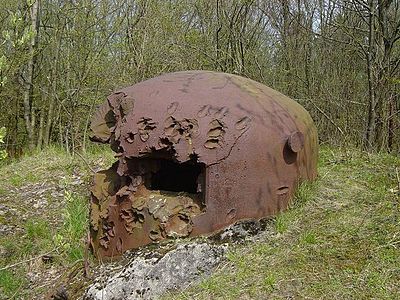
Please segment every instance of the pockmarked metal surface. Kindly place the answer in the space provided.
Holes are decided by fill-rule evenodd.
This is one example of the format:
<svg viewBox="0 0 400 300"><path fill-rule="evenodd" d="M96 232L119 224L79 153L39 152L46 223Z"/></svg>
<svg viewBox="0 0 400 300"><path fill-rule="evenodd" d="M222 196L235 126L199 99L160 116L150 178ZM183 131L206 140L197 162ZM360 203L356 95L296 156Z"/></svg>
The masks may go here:
<svg viewBox="0 0 400 300"><path fill-rule="evenodd" d="M110 144L118 159L111 168L95 174L91 194L90 224L91 228L91 243L94 253L99 257L118 256L126 250L171 237L183 237L214 233L239 220L265 218L287 208L296 188L301 181L315 179L317 172L318 141L316 128L309 114L301 105L269 87L249 79L230 74L207 71L187 71L167 74L142 82L115 92L98 108L91 125L93 141Z"/></svg>

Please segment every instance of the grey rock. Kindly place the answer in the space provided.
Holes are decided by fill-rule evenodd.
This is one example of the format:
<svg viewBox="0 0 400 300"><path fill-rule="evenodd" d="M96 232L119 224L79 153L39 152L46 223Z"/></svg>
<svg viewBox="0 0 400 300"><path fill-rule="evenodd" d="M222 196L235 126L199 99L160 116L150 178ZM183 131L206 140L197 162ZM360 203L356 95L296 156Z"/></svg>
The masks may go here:
<svg viewBox="0 0 400 300"><path fill-rule="evenodd" d="M212 271L224 257L227 249L227 245L223 244L195 243L178 245L175 249L170 251L162 257L143 255L137 256L132 260L119 272L104 280L101 278L89 287L83 299L88 300L117 300L148 299L154 299L169 290L182 289L190 284L210 275Z"/></svg>
<svg viewBox="0 0 400 300"><path fill-rule="evenodd" d="M224 258L229 245L265 240L269 235L273 226L269 218L257 221L244 221L231 225L220 232L206 239L199 238L178 246L164 255L166 249L170 249L170 244L147 247L125 253L123 259L128 262L124 267L117 262L99 265L97 280L87 289L84 300L108 300L155 299L169 290L180 290L210 275L215 268Z"/></svg>

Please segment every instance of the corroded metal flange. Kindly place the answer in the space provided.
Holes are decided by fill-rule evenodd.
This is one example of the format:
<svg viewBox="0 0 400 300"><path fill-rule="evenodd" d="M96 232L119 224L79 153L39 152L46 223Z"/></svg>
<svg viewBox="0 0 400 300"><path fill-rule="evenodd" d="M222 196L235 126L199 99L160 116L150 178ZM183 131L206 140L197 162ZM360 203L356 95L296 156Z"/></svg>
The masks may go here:
<svg viewBox="0 0 400 300"><path fill-rule="evenodd" d="M316 176L318 148L317 132L309 113L296 102L274 90L252 80L235 75L206 71L187 71L163 75L115 92L98 109L92 121L92 141L110 144L118 160L110 169L96 173L91 191L91 241L94 252L97 256L117 256L126 250L170 237L182 237L213 233L241 219L258 219L275 214L286 208L300 180L313 180Z"/></svg>

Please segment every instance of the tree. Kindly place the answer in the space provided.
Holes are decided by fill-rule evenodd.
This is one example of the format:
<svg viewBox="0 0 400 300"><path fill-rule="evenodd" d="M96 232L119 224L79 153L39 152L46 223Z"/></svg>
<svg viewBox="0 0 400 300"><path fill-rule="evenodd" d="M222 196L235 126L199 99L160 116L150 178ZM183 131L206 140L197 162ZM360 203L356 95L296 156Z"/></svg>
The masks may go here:
<svg viewBox="0 0 400 300"><path fill-rule="evenodd" d="M6 134L6 129L5 127L1 127L0 130L0 145L3 144L4 144L4 138ZM7 157L7 152L4 150L0 150L0 160L1 160Z"/></svg>
<svg viewBox="0 0 400 300"><path fill-rule="evenodd" d="M34 137L35 131L35 109L33 101L33 83L36 60L36 51L38 38L39 28L39 23L40 17L39 12L40 4L40 0L33 0L32 2L28 1L27 3L29 12L28 18L30 23L28 29L30 37L28 52L28 59L26 67L21 74L23 89L24 90L23 95L24 115L25 125L27 133L28 143L30 149L32 150L35 145Z"/></svg>
<svg viewBox="0 0 400 300"><path fill-rule="evenodd" d="M0 19L2 39L0 43L0 102L3 112L0 116L0 125L6 125L8 132L6 142L10 156L23 147L42 148L54 142L69 151L86 148L89 121L96 105L115 89L135 83L162 73L190 69L215 70L243 75L264 83L294 98L309 110L318 126L320 139L325 142L351 144L369 149L396 150L400 144L399 70L400 58L399 35L400 5L395 0L236 0L232 1L186 0L91 0L73 1L51 0L0 1Z"/></svg>

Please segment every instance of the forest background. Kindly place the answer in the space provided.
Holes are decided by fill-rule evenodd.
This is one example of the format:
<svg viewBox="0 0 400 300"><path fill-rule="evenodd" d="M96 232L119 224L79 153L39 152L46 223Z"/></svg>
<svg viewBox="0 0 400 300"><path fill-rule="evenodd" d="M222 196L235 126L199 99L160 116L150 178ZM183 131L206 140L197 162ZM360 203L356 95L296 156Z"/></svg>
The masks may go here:
<svg viewBox="0 0 400 300"><path fill-rule="evenodd" d="M167 72L198 69L213 70L241 75L263 83L295 99L309 111L318 127L321 142L336 145L350 145L369 150L398 152L400 148L400 78L399 74L400 56L400 2L391 0L231 0L78 0L0 0L0 126L8 130L3 142L10 157L54 144L59 145L69 152L85 150L88 146L88 129L94 110L112 91Z"/></svg>

